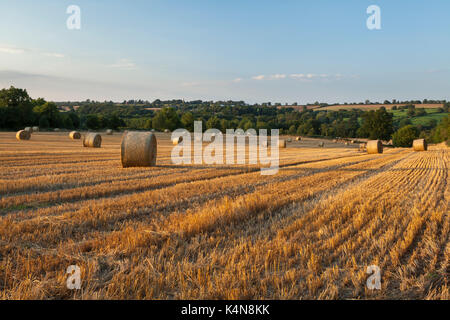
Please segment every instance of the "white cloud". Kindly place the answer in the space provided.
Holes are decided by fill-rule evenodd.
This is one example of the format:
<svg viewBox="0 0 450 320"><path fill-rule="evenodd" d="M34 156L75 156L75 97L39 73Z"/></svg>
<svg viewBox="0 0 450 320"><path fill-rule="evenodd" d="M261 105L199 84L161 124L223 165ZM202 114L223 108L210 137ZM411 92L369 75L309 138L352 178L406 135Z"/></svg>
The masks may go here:
<svg viewBox="0 0 450 320"><path fill-rule="evenodd" d="M64 58L65 56L64 54L58 53L43 53L44 56L52 57L57 58Z"/></svg>
<svg viewBox="0 0 450 320"><path fill-rule="evenodd" d="M136 64L132 61L128 59L120 59L115 63L108 66L108 67L112 68L125 69L134 69L136 68Z"/></svg>
<svg viewBox="0 0 450 320"><path fill-rule="evenodd" d="M300 73L296 74L290 74L290 78L295 79L306 81L318 79L329 80L339 80L345 77L344 76L344 75L338 73L338 74L331 75L333 74L319 74L309 73L307 74Z"/></svg>
<svg viewBox="0 0 450 320"><path fill-rule="evenodd" d="M286 75L284 74L275 74L270 77L273 79L282 79L286 78Z"/></svg>
<svg viewBox="0 0 450 320"><path fill-rule="evenodd" d="M278 80L288 78L304 81L323 80L339 80L345 78L345 76L341 74L328 74L322 73L324 74L306 73L293 73L288 75L284 74L261 75L255 76L252 77L253 80ZM242 78L237 78L240 79Z"/></svg>
<svg viewBox="0 0 450 320"><path fill-rule="evenodd" d="M262 80L266 77L263 75L260 75L252 77L252 79L257 80Z"/></svg>
<svg viewBox="0 0 450 320"><path fill-rule="evenodd" d="M21 54L25 53L26 50L21 48L18 48L10 46L0 46L0 52L4 53L13 54Z"/></svg>
<svg viewBox="0 0 450 320"><path fill-rule="evenodd" d="M233 82L237 83L242 81L242 78L237 78L233 80Z"/></svg>
<svg viewBox="0 0 450 320"><path fill-rule="evenodd" d="M252 77L253 80L259 80L270 79L275 80L287 78L285 74L274 74L272 75L260 75Z"/></svg>
<svg viewBox="0 0 450 320"><path fill-rule="evenodd" d="M181 83L181 86L184 87L191 87L200 85L200 83L198 82L185 82Z"/></svg>
<svg viewBox="0 0 450 320"><path fill-rule="evenodd" d="M64 54L53 52L41 52L43 51L37 49L33 49L19 48L14 46L8 45L0 45L0 53L15 54L23 54L25 53L38 54L49 57L58 58L64 58L65 56Z"/></svg>

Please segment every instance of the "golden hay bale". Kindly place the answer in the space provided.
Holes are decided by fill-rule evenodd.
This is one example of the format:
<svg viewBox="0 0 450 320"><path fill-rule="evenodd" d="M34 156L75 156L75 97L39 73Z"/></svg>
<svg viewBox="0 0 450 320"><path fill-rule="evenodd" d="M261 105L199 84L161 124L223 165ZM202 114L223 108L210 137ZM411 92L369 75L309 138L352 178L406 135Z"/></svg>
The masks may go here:
<svg viewBox="0 0 450 320"><path fill-rule="evenodd" d="M355 143L355 140L351 140L350 143L353 144Z"/></svg>
<svg viewBox="0 0 450 320"><path fill-rule="evenodd" d="M337 139L333 139L333 143L337 143L339 141Z"/></svg>
<svg viewBox="0 0 450 320"><path fill-rule="evenodd" d="M81 135L80 133L76 131L73 131L69 133L69 137L73 140L76 140L81 139Z"/></svg>
<svg viewBox="0 0 450 320"><path fill-rule="evenodd" d="M365 151L366 147L366 144L365 143L361 143L360 145L359 143L359 151Z"/></svg>
<svg viewBox="0 0 450 320"><path fill-rule="evenodd" d="M280 139L278 142L278 147L281 148L286 148L286 140Z"/></svg>
<svg viewBox="0 0 450 320"><path fill-rule="evenodd" d="M153 133L149 132L129 132L123 136L121 146L121 160L123 168L130 167L148 167L156 165L157 147L157 142L156 137Z"/></svg>
<svg viewBox="0 0 450 320"><path fill-rule="evenodd" d="M113 135L113 130L109 129L107 129L106 132L107 135Z"/></svg>
<svg viewBox="0 0 450 320"><path fill-rule="evenodd" d="M368 141L366 145L367 152L370 154L376 154L383 153L383 146L381 140L370 140L372 141Z"/></svg>
<svg viewBox="0 0 450 320"><path fill-rule="evenodd" d="M296 137L296 141L301 141L303 139L300 137Z"/></svg>
<svg viewBox="0 0 450 320"><path fill-rule="evenodd" d="M416 151L427 151L427 143L425 139L417 139L413 141L413 150Z"/></svg>
<svg viewBox="0 0 450 320"><path fill-rule="evenodd" d="M83 143L83 147L99 148L101 147L102 139L101 135L97 133L88 133L84 136Z"/></svg>
<svg viewBox="0 0 450 320"><path fill-rule="evenodd" d="M324 146L324 142L319 142L318 146L323 148Z"/></svg>
<svg viewBox="0 0 450 320"><path fill-rule="evenodd" d="M39 127L37 126L33 126L32 128L33 132L39 132Z"/></svg>
<svg viewBox="0 0 450 320"><path fill-rule="evenodd" d="M29 140L31 138L31 134L27 131L25 130L21 130L17 132L16 135L17 140Z"/></svg>
<svg viewBox="0 0 450 320"><path fill-rule="evenodd" d="M34 133L33 132L33 131L32 127L25 127L24 131L26 131L30 134Z"/></svg>
<svg viewBox="0 0 450 320"><path fill-rule="evenodd" d="M183 141L183 137L181 136L177 138L174 138L172 141L173 145L177 145Z"/></svg>

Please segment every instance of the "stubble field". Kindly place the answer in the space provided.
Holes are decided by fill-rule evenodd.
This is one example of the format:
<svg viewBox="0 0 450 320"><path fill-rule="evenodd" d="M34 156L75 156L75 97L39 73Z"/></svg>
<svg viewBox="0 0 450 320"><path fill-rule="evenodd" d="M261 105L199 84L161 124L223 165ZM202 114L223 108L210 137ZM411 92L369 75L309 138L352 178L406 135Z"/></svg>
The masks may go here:
<svg viewBox="0 0 450 320"><path fill-rule="evenodd" d="M35 133L29 141L16 141L14 133L0 132L0 298L5 299L385 299L449 299L450 226L448 173L449 151L445 146L431 146L427 152L414 152L409 149L386 149L381 155L370 155L358 151L357 147L326 143L324 148L318 148L316 139L288 144L288 149L280 149L280 169L277 175L262 176L257 166L172 165L170 135L158 134L158 158L156 168L122 168L120 162L120 134L104 136L101 149L81 148L81 142L69 140L67 133ZM71 264L81 267L82 290L73 291L66 289L67 269ZM376 264L381 270L381 290L368 290L366 268Z"/></svg>

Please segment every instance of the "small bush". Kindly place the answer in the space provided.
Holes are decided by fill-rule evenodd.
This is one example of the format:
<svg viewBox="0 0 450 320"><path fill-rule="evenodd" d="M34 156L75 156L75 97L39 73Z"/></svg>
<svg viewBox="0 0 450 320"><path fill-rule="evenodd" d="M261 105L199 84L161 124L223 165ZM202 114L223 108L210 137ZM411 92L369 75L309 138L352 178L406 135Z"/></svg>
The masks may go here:
<svg viewBox="0 0 450 320"><path fill-rule="evenodd" d="M396 132L394 133L393 138L393 145L396 147L411 147L414 139L418 137L419 133L418 129L414 126L412 125L408 125L401 128Z"/></svg>

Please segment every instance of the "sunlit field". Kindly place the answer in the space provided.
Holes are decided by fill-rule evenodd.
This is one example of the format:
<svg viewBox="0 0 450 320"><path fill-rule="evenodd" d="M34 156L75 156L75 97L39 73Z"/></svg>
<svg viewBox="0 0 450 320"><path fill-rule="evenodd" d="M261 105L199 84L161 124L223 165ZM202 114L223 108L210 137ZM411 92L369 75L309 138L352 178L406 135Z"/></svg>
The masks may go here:
<svg viewBox="0 0 450 320"><path fill-rule="evenodd" d="M103 135L102 149L83 148L81 141L69 139L67 132L49 133L34 133L30 141L17 141L14 132L0 132L0 298L5 299L450 299L448 283L450 254L449 186L448 181L449 149L442 145L430 146L427 152L415 152L411 149L386 148L383 154L368 154L358 150L358 143L347 145L326 140L309 139L288 143L286 149L280 149L280 169L276 175L263 176L256 165L173 165L170 156L173 147L169 134L157 133L158 147L157 167L122 169L120 158L121 134ZM68 291L66 268L74 264L81 268L82 290ZM381 270L381 290L368 290L366 268L376 264ZM323 148L318 147L319 141L326 141Z"/></svg>

